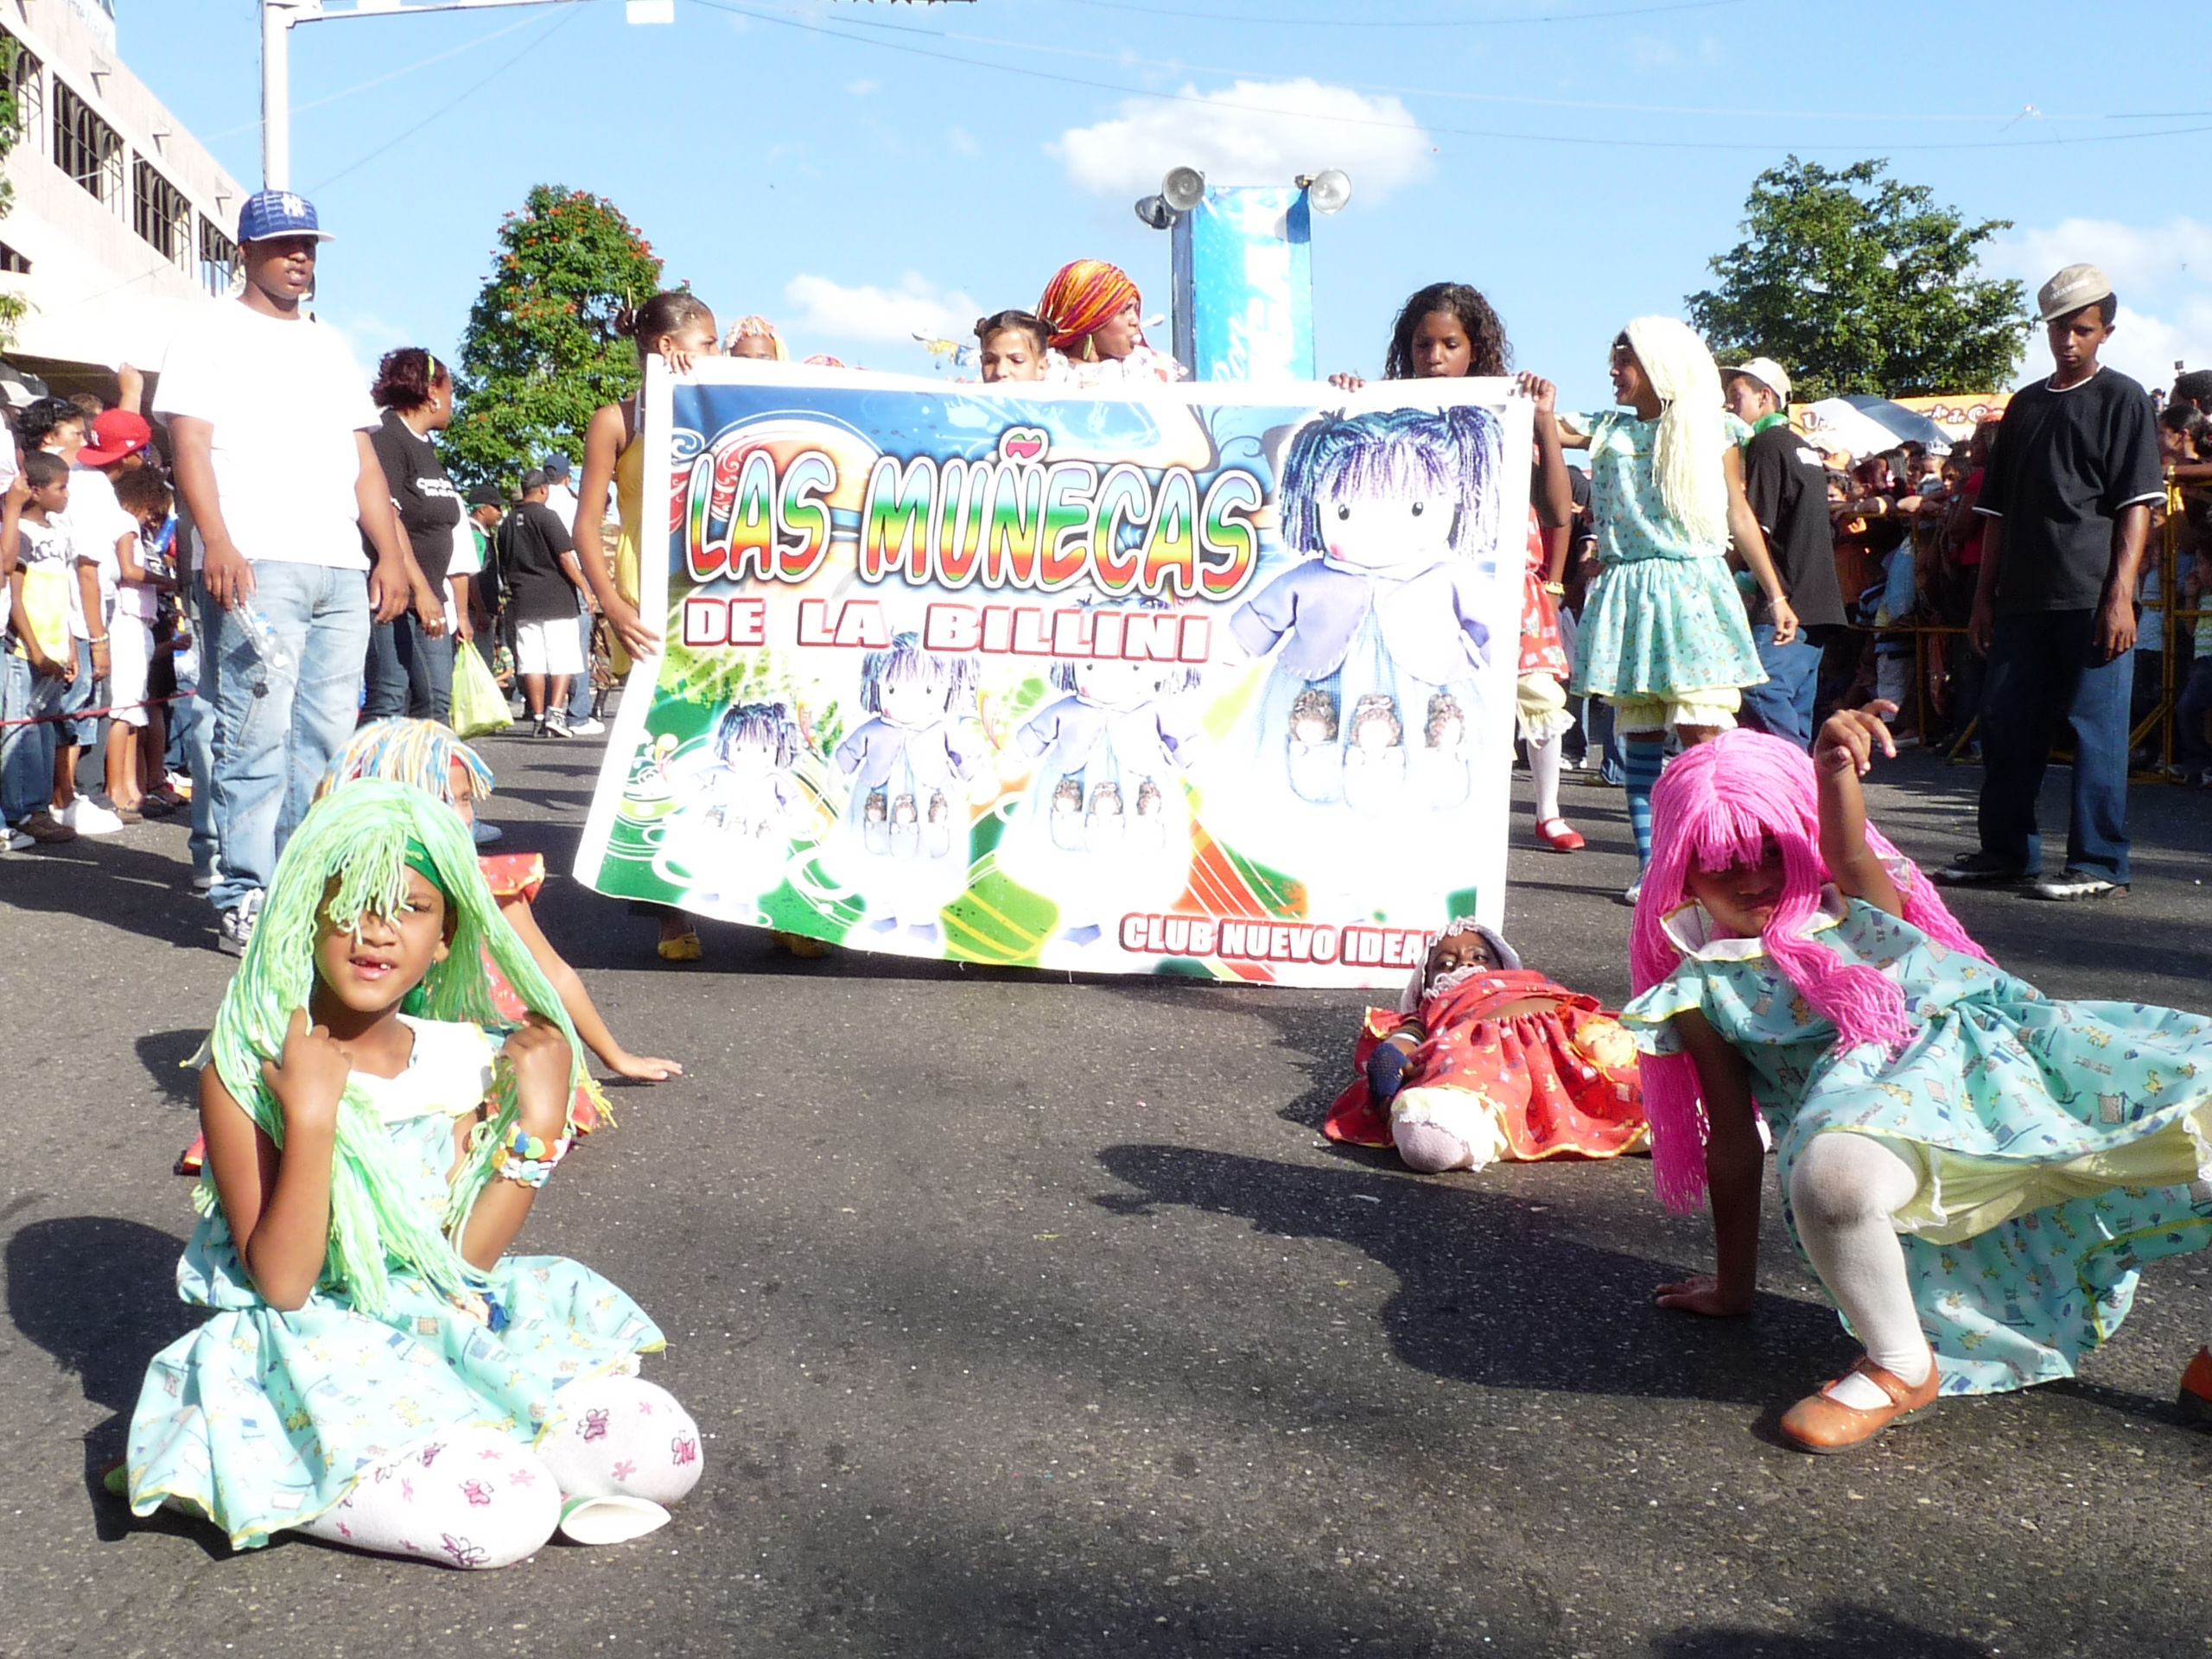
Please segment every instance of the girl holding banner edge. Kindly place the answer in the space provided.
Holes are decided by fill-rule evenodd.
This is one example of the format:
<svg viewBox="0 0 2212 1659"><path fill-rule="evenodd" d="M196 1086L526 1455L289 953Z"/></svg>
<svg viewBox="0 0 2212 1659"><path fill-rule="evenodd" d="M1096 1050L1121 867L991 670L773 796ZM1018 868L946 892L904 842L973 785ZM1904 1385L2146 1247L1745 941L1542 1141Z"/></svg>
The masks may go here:
<svg viewBox="0 0 2212 1659"><path fill-rule="evenodd" d="M628 666L627 657L654 658L661 648L660 634L639 613L639 557L644 520L645 457L641 385L638 394L596 410L588 426L577 514L572 532L579 563L614 639L614 670L619 677ZM710 308L687 289L658 293L633 312L626 308L617 320L618 329L634 340L641 369L656 356L678 374L688 373L695 360L718 353L717 324ZM658 955L666 961L698 961L703 954L693 919L680 909L642 904L633 908L659 917ZM602 533L611 488L620 526L613 562L607 556Z"/></svg>
<svg viewBox="0 0 2212 1659"><path fill-rule="evenodd" d="M1564 689L1571 670L1560 626L1558 607L1567 552L1565 532L1573 514L1573 498L1553 411L1555 393L1549 383L1524 372L1519 387L1537 402L1535 472L1531 490L1516 713L1519 733L1526 746L1535 798L1535 834L1554 852L1570 853L1581 849L1585 840L1560 815L1559 794L1564 736L1573 723ZM1467 284L1439 282L1410 295L1395 321L1384 370L1386 379L1503 377L1510 372L1510 351L1503 323L1483 294ZM1338 373L1330 382L1341 390L1357 391L1364 383L1359 377Z"/></svg>

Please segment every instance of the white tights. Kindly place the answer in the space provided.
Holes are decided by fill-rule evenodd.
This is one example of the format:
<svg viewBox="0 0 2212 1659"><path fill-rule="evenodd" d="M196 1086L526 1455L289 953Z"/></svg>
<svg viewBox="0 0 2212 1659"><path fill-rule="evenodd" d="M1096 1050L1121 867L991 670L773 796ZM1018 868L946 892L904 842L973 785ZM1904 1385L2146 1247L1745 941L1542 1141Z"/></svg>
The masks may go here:
<svg viewBox="0 0 2212 1659"><path fill-rule="evenodd" d="M550 1540L561 1518L562 1495L552 1472L535 1452L496 1429L467 1427L426 1440L362 1476L339 1504L297 1529L309 1535L376 1554L419 1557L456 1567L492 1568L510 1565L535 1553Z"/></svg>
<svg viewBox="0 0 2212 1659"><path fill-rule="evenodd" d="M1541 740L1529 739L1526 747L1534 789L1535 820L1539 824L1560 817L1559 795L1565 733L1561 730Z"/></svg>
<svg viewBox="0 0 2212 1659"><path fill-rule="evenodd" d="M563 1522L564 1499L640 1499L652 1504L672 1504L696 1486L703 1467L699 1433L692 1419L667 1391L632 1376L613 1375L571 1384L556 1396L556 1415L535 1449L522 1446L505 1433L485 1428L461 1428L428 1439L364 1475L338 1505L298 1529L309 1535L373 1553L417 1557L469 1569L505 1567L537 1552ZM607 1535L632 1535L645 1526Z"/></svg>
<svg viewBox="0 0 2212 1659"><path fill-rule="evenodd" d="M1916 1192L1919 1178L1903 1160L1875 1137L1850 1132L1818 1133L1795 1162L1789 1185L1792 1211L1808 1257L1875 1363L1910 1385L1923 1382L1934 1360L1916 1310L1893 1216ZM1828 1391L1842 1403L1865 1409L1886 1404L1886 1398L1870 1380L1853 1375Z"/></svg>

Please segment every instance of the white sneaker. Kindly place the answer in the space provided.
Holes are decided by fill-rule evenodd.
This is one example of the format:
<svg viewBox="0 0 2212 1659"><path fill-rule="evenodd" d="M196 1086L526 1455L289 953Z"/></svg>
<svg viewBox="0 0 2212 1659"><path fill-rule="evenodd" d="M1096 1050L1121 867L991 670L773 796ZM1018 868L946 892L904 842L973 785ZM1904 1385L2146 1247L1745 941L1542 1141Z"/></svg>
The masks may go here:
<svg viewBox="0 0 2212 1659"><path fill-rule="evenodd" d="M1641 877L1632 883L1621 893L1618 902L1624 906L1632 908L1640 901L1643 881Z"/></svg>
<svg viewBox="0 0 2212 1659"><path fill-rule="evenodd" d="M571 736L586 737L603 734L607 729L604 722L595 718L588 716L580 720L569 720L567 728Z"/></svg>
<svg viewBox="0 0 2212 1659"><path fill-rule="evenodd" d="M80 835L98 836L119 833L125 826L123 819L87 796L79 794L56 817L60 823Z"/></svg>
<svg viewBox="0 0 2212 1659"><path fill-rule="evenodd" d="M34 837L10 826L6 830L5 849L10 852L19 852L31 849L39 844Z"/></svg>
<svg viewBox="0 0 2212 1659"><path fill-rule="evenodd" d="M543 718L541 728L556 737L569 737L573 730L569 723L565 710L556 709L548 710Z"/></svg>

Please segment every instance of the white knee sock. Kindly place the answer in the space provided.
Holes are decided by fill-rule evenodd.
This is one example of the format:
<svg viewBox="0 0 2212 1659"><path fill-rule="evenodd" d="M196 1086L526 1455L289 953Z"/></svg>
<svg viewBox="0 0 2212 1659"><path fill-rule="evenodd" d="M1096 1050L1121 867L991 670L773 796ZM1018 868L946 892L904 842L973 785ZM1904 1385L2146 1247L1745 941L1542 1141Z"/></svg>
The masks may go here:
<svg viewBox="0 0 2212 1659"><path fill-rule="evenodd" d="M1540 823L1560 817L1559 798L1564 733L1556 733L1539 741L1531 740L1526 746L1534 786L1536 821Z"/></svg>
<svg viewBox="0 0 2212 1659"><path fill-rule="evenodd" d="M694 1421L666 1390L635 1376L613 1375L569 1384L555 1397L555 1421L539 1441L537 1452L557 1478L562 1492L569 1497L629 1497L665 1505L678 1501L696 1484L703 1468L701 1437Z"/></svg>
<svg viewBox="0 0 2212 1659"><path fill-rule="evenodd" d="M550 1538L561 1515L560 1491L553 1473L534 1452L496 1430L465 1427L428 1439L364 1475L339 1504L296 1529L309 1535L377 1554L414 1557L463 1568L494 1568L512 1564L536 1553Z"/></svg>
<svg viewBox="0 0 2212 1659"><path fill-rule="evenodd" d="M1925 1380L1933 1358L1913 1301L1900 1243L1891 1217L1911 1198L1919 1182L1912 1168L1877 1139L1853 1132L1818 1134L1796 1162L1789 1184L1792 1209L1807 1255L1876 1363L1915 1386ZM1886 1396L1868 1379L1853 1375L1828 1392L1842 1404L1872 1409L1886 1403Z"/></svg>

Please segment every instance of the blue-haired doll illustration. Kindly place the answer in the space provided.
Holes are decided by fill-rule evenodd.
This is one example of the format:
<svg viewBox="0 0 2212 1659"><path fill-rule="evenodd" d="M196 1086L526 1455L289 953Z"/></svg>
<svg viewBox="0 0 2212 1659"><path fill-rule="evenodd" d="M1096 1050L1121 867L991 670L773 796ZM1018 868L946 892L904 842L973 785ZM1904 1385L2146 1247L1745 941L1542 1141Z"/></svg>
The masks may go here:
<svg viewBox="0 0 2212 1659"><path fill-rule="evenodd" d="M1199 712L1185 695L1198 684L1198 671L1177 663L1084 658L1058 660L1050 671L1051 684L1063 694L1017 728L1014 744L1036 764L1031 785L997 850L1000 866L1012 878L1052 899L1058 908L1059 943L1079 948L1096 944L1124 911L1162 909L1179 896L1187 882L1191 855L1190 814L1181 779L1200 742ZM1136 601L1145 610L1170 608L1159 599Z"/></svg>
<svg viewBox="0 0 2212 1659"><path fill-rule="evenodd" d="M683 782L682 808L668 832L664 857L680 866L695 899L721 914L734 902L751 911L760 895L780 885L791 838L809 827L810 796L791 771L806 746L805 734L790 704L779 700L731 703L721 709L705 743L674 762ZM752 921L751 913L730 918Z"/></svg>
<svg viewBox="0 0 2212 1659"><path fill-rule="evenodd" d="M919 943L934 943L940 936L938 912L966 887L970 853L967 782L976 772L983 744L975 727L975 675L970 658L924 650L918 632L899 633L888 649L868 652L861 662L861 702L871 717L855 729L835 751L835 766L850 778L850 797L838 839L836 873L866 901L864 931L889 935L904 927Z"/></svg>
<svg viewBox="0 0 2212 1659"><path fill-rule="evenodd" d="M1278 499L1282 540L1303 562L1268 582L1230 618L1236 640L1255 656L1276 652L1255 725L1260 776L1279 778L1288 794L1309 804L1384 815L1403 808L1450 809L1465 801L1470 786L1468 729L1479 710L1497 563L1503 441L1499 420L1487 410L1465 407L1322 414L1294 433L1281 461Z"/></svg>

